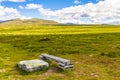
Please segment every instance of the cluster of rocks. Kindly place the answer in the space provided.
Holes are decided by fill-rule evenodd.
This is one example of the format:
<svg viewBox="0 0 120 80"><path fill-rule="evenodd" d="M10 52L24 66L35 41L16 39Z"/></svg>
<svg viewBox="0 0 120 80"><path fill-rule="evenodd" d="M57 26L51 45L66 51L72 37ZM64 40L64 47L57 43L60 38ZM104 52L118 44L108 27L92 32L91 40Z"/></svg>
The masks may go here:
<svg viewBox="0 0 120 80"><path fill-rule="evenodd" d="M36 59L34 60L27 60L21 61L18 63L18 67L27 72L30 72L38 70L45 69L49 67L49 65L46 61L42 61L44 60L52 60L58 63L58 67L63 70L73 70L73 65L70 61L70 60L65 59L58 57L47 54L41 54L40 57L42 60Z"/></svg>

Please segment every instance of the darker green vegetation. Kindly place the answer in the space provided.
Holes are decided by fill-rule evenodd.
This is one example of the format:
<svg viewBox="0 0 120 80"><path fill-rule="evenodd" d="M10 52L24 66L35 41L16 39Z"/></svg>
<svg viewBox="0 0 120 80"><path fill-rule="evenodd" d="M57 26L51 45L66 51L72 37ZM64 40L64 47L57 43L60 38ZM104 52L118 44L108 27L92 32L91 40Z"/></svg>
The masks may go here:
<svg viewBox="0 0 120 80"><path fill-rule="evenodd" d="M32 36L33 35L25 36L0 36L0 43L6 43L10 45L15 48L25 50L31 53L42 53L44 52L56 55L59 54L87 54L87 55L91 54L95 54L103 56L114 57L120 57L120 38L119 36L120 34L86 34L82 35L83 34L79 35L50 35L52 36L48 35ZM7 52L7 50L4 51Z"/></svg>

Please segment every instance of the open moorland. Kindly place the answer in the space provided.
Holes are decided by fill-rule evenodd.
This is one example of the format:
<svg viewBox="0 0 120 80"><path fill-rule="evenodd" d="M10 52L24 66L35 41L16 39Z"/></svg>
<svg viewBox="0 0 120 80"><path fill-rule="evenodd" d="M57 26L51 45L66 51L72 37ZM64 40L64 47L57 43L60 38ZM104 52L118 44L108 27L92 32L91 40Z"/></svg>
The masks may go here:
<svg viewBox="0 0 120 80"><path fill-rule="evenodd" d="M3 24L5 25L1 25L0 30L0 80L120 80L120 26L99 25L89 26L61 26L57 25L55 26L49 25L37 26L12 26L12 27L7 24ZM21 70L17 67L17 63L22 60L40 59L39 58L39 57L41 53L46 53L61 57L67 59L71 60L74 65L74 70L72 71L63 71L57 68L57 64L56 63L51 61L50 67L48 70L42 71L38 71L30 73L27 73Z"/></svg>

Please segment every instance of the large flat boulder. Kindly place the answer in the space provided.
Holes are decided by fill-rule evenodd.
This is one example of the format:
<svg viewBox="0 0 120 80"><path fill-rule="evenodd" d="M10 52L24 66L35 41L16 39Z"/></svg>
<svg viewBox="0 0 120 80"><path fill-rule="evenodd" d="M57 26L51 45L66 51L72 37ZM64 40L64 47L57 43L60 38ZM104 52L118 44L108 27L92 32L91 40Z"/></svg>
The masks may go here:
<svg viewBox="0 0 120 80"><path fill-rule="evenodd" d="M30 72L38 70L45 69L49 67L49 64L46 62L42 60L36 59L34 60L27 60L21 61L18 63L18 67L27 72Z"/></svg>

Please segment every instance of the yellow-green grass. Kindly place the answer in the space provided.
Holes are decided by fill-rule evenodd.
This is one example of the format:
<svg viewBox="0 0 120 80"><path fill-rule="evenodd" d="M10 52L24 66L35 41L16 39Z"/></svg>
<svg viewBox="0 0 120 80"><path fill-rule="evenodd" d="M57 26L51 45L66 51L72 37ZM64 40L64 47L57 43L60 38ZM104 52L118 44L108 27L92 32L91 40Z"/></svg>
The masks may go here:
<svg viewBox="0 0 120 80"><path fill-rule="evenodd" d="M41 26L37 27L39 26L34 27L28 26L30 27L16 27L18 26L14 27L10 28L12 27L1 27L0 30L0 35L49 35L53 34L51 35L60 34L89 34L93 33L91 34L102 33L118 33L120 32L120 28L119 26L115 26L111 27L107 26L103 27L105 26L92 27L94 26L81 26L83 27L77 26L69 26L71 27L67 26L66 27L64 26Z"/></svg>
<svg viewBox="0 0 120 80"><path fill-rule="evenodd" d="M1 27L0 30L0 80L120 80L120 27L118 26L93 26L95 27L89 26L48 26L32 27L28 26L30 27ZM39 57L41 53L46 53L68 59L70 59L74 65L74 70L72 71L63 71L57 68L56 63L52 62L50 62L50 67L48 70L29 73L22 71L17 67L17 63L22 60L40 59L39 58Z"/></svg>

